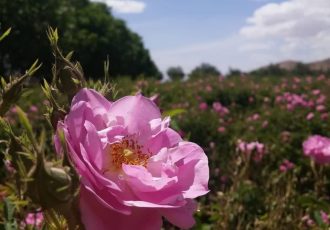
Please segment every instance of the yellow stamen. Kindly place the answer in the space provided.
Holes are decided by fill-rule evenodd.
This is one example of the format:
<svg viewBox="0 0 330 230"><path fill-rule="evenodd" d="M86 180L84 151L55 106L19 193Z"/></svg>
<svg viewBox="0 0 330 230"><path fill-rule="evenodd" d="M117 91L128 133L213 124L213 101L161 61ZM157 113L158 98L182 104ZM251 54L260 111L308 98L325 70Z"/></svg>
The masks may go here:
<svg viewBox="0 0 330 230"><path fill-rule="evenodd" d="M145 167L150 156L150 152L149 154L142 153L142 146L138 144L135 140L125 138L120 142L114 143L110 145L110 149L109 152L111 155L111 161L109 169L110 168L111 168L115 170L121 169L122 165L122 164L135 165L141 165Z"/></svg>
<svg viewBox="0 0 330 230"><path fill-rule="evenodd" d="M132 156L133 153L134 155L134 152L129 149L124 149L123 152L124 156L127 157Z"/></svg>

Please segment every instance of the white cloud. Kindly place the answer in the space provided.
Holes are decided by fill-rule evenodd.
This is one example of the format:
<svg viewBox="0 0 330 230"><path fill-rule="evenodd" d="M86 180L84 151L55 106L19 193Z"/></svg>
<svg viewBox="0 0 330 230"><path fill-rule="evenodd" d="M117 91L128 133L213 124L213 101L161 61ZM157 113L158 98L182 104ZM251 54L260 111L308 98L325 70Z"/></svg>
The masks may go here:
<svg viewBox="0 0 330 230"><path fill-rule="evenodd" d="M325 31L330 31L330 0L288 0L281 3L270 3L263 6L255 11L252 17L248 18L247 21L248 25L242 28L240 32L244 36L252 38L273 37L287 37L291 38L296 37L309 37L314 36Z"/></svg>
<svg viewBox="0 0 330 230"><path fill-rule="evenodd" d="M102 2L109 6L110 7L115 11L119 13L142 13L144 10L146 6L146 4L145 3L141 1L129 0L93 0L91 1L98 2Z"/></svg>
<svg viewBox="0 0 330 230"><path fill-rule="evenodd" d="M257 3L261 2L262 3L272 1L270 0L249 0L253 2L259 2Z"/></svg>
<svg viewBox="0 0 330 230"><path fill-rule="evenodd" d="M281 3L268 3L254 11L252 16L247 19L247 23L240 31L240 35L246 39L246 47L253 47L253 44L260 43L256 48L264 46L262 44L273 44L273 48L270 51L275 60L281 57L285 59L295 59L303 61L311 61L317 59L322 59L330 56L330 0L286 0Z"/></svg>

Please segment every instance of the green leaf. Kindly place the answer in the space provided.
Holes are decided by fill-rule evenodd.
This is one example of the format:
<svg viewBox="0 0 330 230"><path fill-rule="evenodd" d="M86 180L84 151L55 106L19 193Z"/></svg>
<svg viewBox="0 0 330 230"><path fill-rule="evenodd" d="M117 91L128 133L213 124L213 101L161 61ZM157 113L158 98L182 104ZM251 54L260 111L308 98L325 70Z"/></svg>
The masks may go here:
<svg viewBox="0 0 330 230"><path fill-rule="evenodd" d="M324 224L323 220L322 219L321 215L319 211L314 211L313 214L314 218L316 222L319 226L323 226Z"/></svg>
<svg viewBox="0 0 330 230"><path fill-rule="evenodd" d="M180 128L176 120L174 119L172 120L171 121L171 127L175 129L176 130L180 130Z"/></svg>
<svg viewBox="0 0 330 230"><path fill-rule="evenodd" d="M25 74L17 78L13 78L11 76L8 83L7 84L5 80L1 80L2 89L1 91L1 95L2 97L0 101L0 116L2 116L8 111L11 106L12 105L16 103L16 102L20 97L22 93L23 88L23 84L26 79L34 74L41 66L41 64L38 65L38 60L36 60Z"/></svg>
<svg viewBox="0 0 330 230"><path fill-rule="evenodd" d="M27 117L25 112L18 106L16 107L17 109L17 113L20 121L24 128L26 129L28 137L31 139L31 136L33 136L33 132L32 127Z"/></svg>
<svg viewBox="0 0 330 230"><path fill-rule="evenodd" d="M41 63L38 65L39 60L37 59L32 65L29 69L30 70L27 70L28 75L32 76L42 65L42 63Z"/></svg>
<svg viewBox="0 0 330 230"><path fill-rule="evenodd" d="M13 219L14 214L15 210L15 206L12 203L8 198L5 198L4 201L4 212L6 221L11 222Z"/></svg>
<svg viewBox="0 0 330 230"><path fill-rule="evenodd" d="M33 132L32 127L27 117L25 112L18 106L17 107L16 106L17 110L18 117L21 123L25 129L27 133L27 135L29 139L32 144L35 151L38 152L39 152L39 150L38 145Z"/></svg>
<svg viewBox="0 0 330 230"><path fill-rule="evenodd" d="M4 219L5 217L4 225L4 229L7 230L17 230L18 228L16 221L14 218L15 208L14 204L8 199L6 197L4 200Z"/></svg>
<svg viewBox="0 0 330 230"><path fill-rule="evenodd" d="M6 120L4 120L1 116L0 118L0 130L5 131L6 135L7 134L11 133L12 129L11 131L11 127Z"/></svg>
<svg viewBox="0 0 330 230"><path fill-rule="evenodd" d="M45 218L45 221L48 228L46 229L53 230L64 229L68 229L68 225L66 219L62 216L56 212L52 209L51 210L47 210L44 214Z"/></svg>
<svg viewBox="0 0 330 230"><path fill-rule="evenodd" d="M328 203L325 201L323 201L312 195L305 195L298 198L298 203L303 207L307 208L311 208L327 210L328 208Z"/></svg>
<svg viewBox="0 0 330 230"><path fill-rule="evenodd" d="M110 64L109 60L109 56L107 56L107 60L105 61L104 62L104 78L105 82L109 81L110 78L109 77Z"/></svg>
<svg viewBox="0 0 330 230"><path fill-rule="evenodd" d="M54 29L51 27L49 27L47 31L47 35L50 42L52 46L56 45L58 41L59 38L57 29L58 28Z"/></svg>
<svg viewBox="0 0 330 230"><path fill-rule="evenodd" d="M70 51L66 56L65 58L66 58L69 62L72 57L74 52L75 51Z"/></svg>
<svg viewBox="0 0 330 230"><path fill-rule="evenodd" d="M63 130L59 129L58 131L57 129L57 134L59 138L63 153L66 155L64 156L68 156L68 151L66 142L64 132Z"/></svg>
<svg viewBox="0 0 330 230"><path fill-rule="evenodd" d="M168 110L164 112L163 111L163 116L166 117L166 116L173 117L181 114L186 112L186 110L184 109L179 109L181 108L177 109Z"/></svg>
<svg viewBox="0 0 330 230"><path fill-rule="evenodd" d="M39 139L39 152L44 152L46 144L46 131L44 127L43 127L41 131L41 133Z"/></svg>
<svg viewBox="0 0 330 230"><path fill-rule="evenodd" d="M1 41L10 34L11 30L11 28L7 29L0 37L0 41Z"/></svg>
<svg viewBox="0 0 330 230"><path fill-rule="evenodd" d="M4 89L6 87L7 83L3 77L1 77L1 87Z"/></svg>

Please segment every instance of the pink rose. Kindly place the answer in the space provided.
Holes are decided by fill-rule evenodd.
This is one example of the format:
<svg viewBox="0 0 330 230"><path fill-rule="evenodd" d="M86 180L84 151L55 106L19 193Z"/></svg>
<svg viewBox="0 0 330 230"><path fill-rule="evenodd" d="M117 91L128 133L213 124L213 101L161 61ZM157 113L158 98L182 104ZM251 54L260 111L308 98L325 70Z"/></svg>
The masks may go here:
<svg viewBox="0 0 330 230"><path fill-rule="evenodd" d="M322 164L330 163L330 139L326 137L324 137L317 135L316 135L309 137L303 144L303 146L304 154L314 159L317 163Z"/></svg>
<svg viewBox="0 0 330 230"><path fill-rule="evenodd" d="M253 154L252 156L253 160L257 163L261 161L263 157L266 153L265 145L256 141L257 142L250 142L250 143L239 140L238 139L237 146L237 150L248 156L248 155Z"/></svg>
<svg viewBox="0 0 330 230"><path fill-rule="evenodd" d="M323 120L327 120L329 116L329 114L327 113L322 113L321 116L322 121Z"/></svg>
<svg viewBox="0 0 330 230"><path fill-rule="evenodd" d="M215 112L219 112L217 113L221 112L222 106L220 102L213 102L213 105L212 105Z"/></svg>
<svg viewBox="0 0 330 230"><path fill-rule="evenodd" d="M316 101L317 104L324 104L325 100L326 100L326 96L322 94L321 94Z"/></svg>
<svg viewBox="0 0 330 230"><path fill-rule="evenodd" d="M260 116L257 112L256 114L252 115L251 119L255 121L258 120L259 120Z"/></svg>
<svg viewBox="0 0 330 230"><path fill-rule="evenodd" d="M33 212L27 214L24 221L21 222L21 229L32 229L31 227L33 227L33 229L38 229L42 229L42 227L44 219L43 213L41 211L33 213ZM31 226L29 227L31 228L26 228L26 226Z"/></svg>
<svg viewBox="0 0 330 230"><path fill-rule="evenodd" d="M252 143L247 143L246 148L248 150L246 151L250 153L251 152L255 149L256 145L255 147L255 142L250 142Z"/></svg>
<svg viewBox="0 0 330 230"><path fill-rule="evenodd" d="M266 128L269 124L269 123L266 119L262 124L262 128Z"/></svg>
<svg viewBox="0 0 330 230"><path fill-rule="evenodd" d="M315 113L311 112L307 114L306 119L307 120L312 120L314 118L314 114Z"/></svg>
<svg viewBox="0 0 330 230"><path fill-rule="evenodd" d="M191 228L195 223L193 215L196 209L196 204L193 199L207 193L209 175L208 160L202 149L194 143L183 141L178 133L169 127L170 118L162 119L159 109L151 100L141 95L124 97L114 102L107 101L103 96L93 90L83 88L73 99L70 111L63 122L58 123L58 130L63 130L69 151L69 157L81 178L80 201L80 209L82 222L87 230L92 229L104 230L109 229L160 229L162 225L162 217L180 228ZM55 137L56 149L60 151L58 137Z"/></svg>
<svg viewBox="0 0 330 230"><path fill-rule="evenodd" d="M316 89L312 91L312 94L314 95L318 95L322 92L318 89Z"/></svg>
<svg viewBox="0 0 330 230"><path fill-rule="evenodd" d="M15 172L15 168L13 166L11 161L9 160L5 160L4 163L6 169L8 173L13 174Z"/></svg>
<svg viewBox="0 0 330 230"><path fill-rule="evenodd" d="M291 162L289 160L285 159L282 163L279 168L281 172L285 172L294 168L295 165Z"/></svg>
<svg viewBox="0 0 330 230"><path fill-rule="evenodd" d="M223 133L227 132L226 131L226 128L222 126L218 128L218 132Z"/></svg>
<svg viewBox="0 0 330 230"><path fill-rule="evenodd" d="M39 110L37 106L33 105L31 105L29 109L31 113L32 112L38 112L38 110Z"/></svg>
<svg viewBox="0 0 330 230"><path fill-rule="evenodd" d="M320 212L323 223L329 225L330 223L329 219L329 215L325 212L322 210Z"/></svg>
<svg viewBox="0 0 330 230"><path fill-rule="evenodd" d="M213 91L212 90L212 87L209 85L206 86L206 91L209 92Z"/></svg>
<svg viewBox="0 0 330 230"><path fill-rule="evenodd" d="M321 105L317 105L316 108L317 111L321 112L326 110L326 108L322 103Z"/></svg>
<svg viewBox="0 0 330 230"><path fill-rule="evenodd" d="M203 111L207 109L208 107L207 103L203 102L199 104L199 109Z"/></svg>
<svg viewBox="0 0 330 230"><path fill-rule="evenodd" d="M315 222L311 219L309 215L304 215L306 216L303 216L301 220L309 227L311 227L315 225Z"/></svg>
<svg viewBox="0 0 330 230"><path fill-rule="evenodd" d="M246 142L243 141L239 139L237 142L237 151L245 152L246 150Z"/></svg>

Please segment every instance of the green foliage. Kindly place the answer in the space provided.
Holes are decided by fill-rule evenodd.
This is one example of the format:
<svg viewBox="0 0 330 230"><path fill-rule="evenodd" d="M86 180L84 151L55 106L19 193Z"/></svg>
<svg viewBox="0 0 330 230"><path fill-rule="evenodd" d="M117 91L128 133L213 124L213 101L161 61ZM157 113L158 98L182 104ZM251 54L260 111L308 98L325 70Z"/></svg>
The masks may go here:
<svg viewBox="0 0 330 230"><path fill-rule="evenodd" d="M219 70L216 67L206 63L202 63L201 65L194 68L189 75L189 78L192 79L197 79L209 77L219 77L221 74Z"/></svg>
<svg viewBox="0 0 330 230"><path fill-rule="evenodd" d="M285 70L280 68L278 65L272 64L266 67L255 70L250 73L253 75L262 77L267 76L281 76L288 75L288 71Z"/></svg>
<svg viewBox="0 0 330 230"><path fill-rule="evenodd" d="M65 57L62 53L58 45L59 36L58 35L57 29L49 28L47 32L48 38L51 44L52 49L55 59L55 63L52 68L53 78L53 84L60 92L68 97L68 102L70 102L75 94L82 88L86 86L86 82L82 68L79 62L73 62L70 60L72 56L72 52L69 52Z"/></svg>
<svg viewBox="0 0 330 230"><path fill-rule="evenodd" d="M23 90L23 85L26 79L27 79L33 75L41 66L42 65L38 63L37 59L32 65L26 72L24 75L15 77L10 76L8 82L2 77L0 77L1 82L0 95L0 116L3 116L9 109L11 105L15 104L21 95Z"/></svg>
<svg viewBox="0 0 330 230"><path fill-rule="evenodd" d="M182 109L174 109L166 111L165 111L162 113L163 117L169 116L170 117L174 117L186 112L186 110Z"/></svg>
<svg viewBox="0 0 330 230"><path fill-rule="evenodd" d="M63 155L59 157L54 154L51 145L52 130L47 129L50 123L56 128L58 120L63 119L65 115L65 110L71 102L72 97L86 84L80 63L70 61L71 53L64 57L58 46L59 37L57 31L49 28L48 35L55 58L55 64L53 68L53 80L50 85L45 81L42 89L48 101L46 117L49 123L32 114L40 111L36 105L28 105L25 100L41 104L43 98L39 87L37 93L32 90L27 90L23 93L23 82L40 68L37 61L27 70L25 75L15 78L9 77L8 83L4 78L0 79L2 85L0 103L0 133L5 135L1 137L2 150L1 161L5 160L10 163L4 176L0 181L7 181L4 186L0 185L0 200L5 196L11 197L17 209L14 220L21 220L16 223L22 223L22 219L27 214L22 207L36 211L42 207L44 213L49 214L47 222L51 229L68 229L68 225L73 229L80 224L75 209L78 184L78 178L68 160ZM25 113L19 106L12 107L20 100L24 94L23 106L29 108L29 113ZM0 216L0 223L4 222L6 229L17 229L17 225L11 228L12 224L5 220ZM55 214L63 209L69 211L60 213L66 217ZM39 119L43 122L30 122L38 120ZM63 94L68 97L64 101ZM35 97L31 101L29 96ZM26 229L32 229L29 225Z"/></svg>
<svg viewBox="0 0 330 230"><path fill-rule="evenodd" d="M294 78L282 78L250 76L234 76L227 79L221 79L210 77L189 80L185 82L170 82L161 84L149 81L138 82L118 81L119 96L130 94L140 88L148 96L159 94L159 104L165 114L169 112L175 114L171 121L172 127L181 133L184 138L197 143L203 147L209 157L210 171L210 187L211 191L207 196L199 200L199 211L196 215L197 219L196 229L309 229L307 222L301 219L308 215L314 223L314 229L326 229L330 227L319 217L322 210L328 214L330 210L330 203L328 197L330 183L329 176L330 170L329 166L319 166L312 163L310 159L303 154L302 143L309 135L318 134L330 137L330 126L329 119L321 118L322 114L329 112L329 79L320 77ZM325 95L327 99L325 103L326 108L324 112L317 111L315 107L298 107L293 110L288 110L285 102L278 101L277 97L283 95L286 91L299 95L305 94L306 100L316 101L321 95ZM237 143L238 139L250 142L259 141L267 146L267 152L259 163L250 158L245 156L237 150ZM213 109L213 102L219 102L229 109L230 113L222 116ZM293 169L283 172L278 169L284 160L288 160L295 164ZM308 112L313 112L315 116L312 120L306 120ZM208 105L207 109L200 109L199 104L204 102ZM311 92L316 89L320 89L320 95L316 95ZM254 120L250 119L257 113L259 117ZM218 127L225 127L224 131L220 132Z"/></svg>
<svg viewBox="0 0 330 230"><path fill-rule="evenodd" d="M181 67L177 66L179 67L171 67L167 70L167 74L173 82L174 81L179 81L183 79L185 74L184 73Z"/></svg>
<svg viewBox="0 0 330 230"><path fill-rule="evenodd" d="M15 218L14 217L15 208L11 201L9 199L5 198L4 201L4 219L5 217L4 228L6 230L14 230L18 229L18 226Z"/></svg>
<svg viewBox="0 0 330 230"><path fill-rule="evenodd" d="M293 70L292 71L293 74L300 76L304 76L312 74L316 74L314 73L313 72L313 71L309 69L308 65L306 65L302 63L297 63L297 64Z"/></svg>
<svg viewBox="0 0 330 230"><path fill-rule="evenodd" d="M0 41L1 41L10 34L11 30L11 28L7 29L1 36L0 34Z"/></svg>
<svg viewBox="0 0 330 230"><path fill-rule="evenodd" d="M310 68L308 64L300 63L302 62L298 62L296 63L292 63L292 69L288 69L282 68L277 64L271 64L265 67L251 71L250 74L255 76L262 77L266 77L264 76L271 77L282 77L286 76L288 77L293 75L300 76L316 75L321 74L327 74L330 72L327 70L314 70Z"/></svg>
<svg viewBox="0 0 330 230"><path fill-rule="evenodd" d="M241 76L243 72L239 69L233 68L229 68L229 74L228 72L227 77L231 77L235 76L238 77L236 76Z"/></svg>
<svg viewBox="0 0 330 230"><path fill-rule="evenodd" d="M55 27L60 29L62 38L61 45L66 52L73 50L78 51L74 55L81 63L85 68L85 73L87 77L98 79L102 78L102 64L109 54L110 60L110 76L128 75L134 78L144 74L146 77L161 78L160 74L157 68L151 59L148 51L144 46L141 37L128 29L125 23L121 20L115 18L105 4L97 3L92 3L86 0L51 0L47 1L39 0L19 0L15 1L7 0L2 0L0 3L0 21L3 27L12 27L11 38L3 41L0 45L0 72L19 71L26 67L37 58L44 63L43 67L38 75L50 79L49 72L52 61L50 51L45 32L49 26Z"/></svg>
<svg viewBox="0 0 330 230"><path fill-rule="evenodd" d="M49 230L66 230L68 229L68 225L66 219L62 216L57 213L53 210L50 210L45 213L45 217L47 228Z"/></svg>

